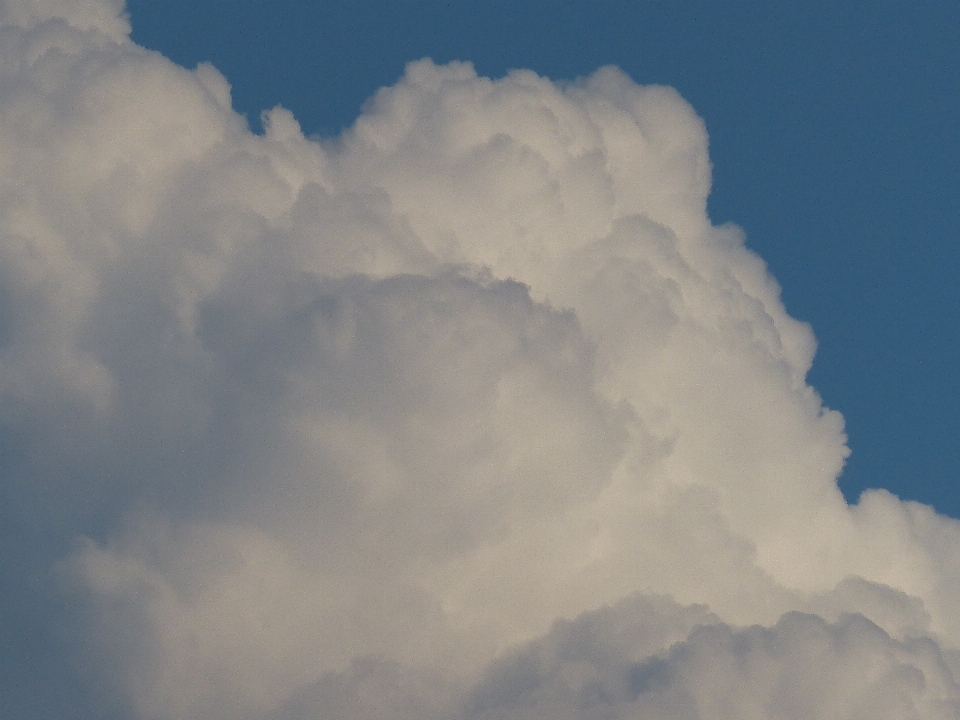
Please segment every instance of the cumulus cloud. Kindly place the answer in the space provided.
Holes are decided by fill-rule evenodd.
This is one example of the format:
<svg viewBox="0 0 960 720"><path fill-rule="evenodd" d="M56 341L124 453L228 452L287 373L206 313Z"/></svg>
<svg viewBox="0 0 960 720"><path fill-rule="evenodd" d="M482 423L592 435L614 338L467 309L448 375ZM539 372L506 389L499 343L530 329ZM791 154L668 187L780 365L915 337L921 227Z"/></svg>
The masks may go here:
<svg viewBox="0 0 960 720"><path fill-rule="evenodd" d="M523 70L497 80L478 77L469 63L412 62L396 85L377 91L353 126L335 139L308 138L282 107L264 113L264 135L254 135L231 107L229 82L210 64L187 70L133 43L119 2L0 3L0 427L4 567L0 569L8 618L5 687L24 717L106 716L132 720L296 718L944 718L960 716L960 524L879 490L848 507L835 485L847 453L842 421L804 381L816 348L811 329L786 314L776 283L735 226L713 227L705 211L710 179L706 129L693 110L670 88L638 86L614 67L570 83L554 83ZM63 702L50 704L44 685L57 682Z"/></svg>
<svg viewBox="0 0 960 720"><path fill-rule="evenodd" d="M699 617L688 620L691 610L673 609L670 625L686 624L687 635L665 650L644 656L650 637L664 632L656 608L626 603L610 612L589 614L572 623L560 623L547 637L495 663L491 672L470 697L467 714L473 717L550 718L639 718L643 717L698 718L954 718L960 710L956 697L957 684L935 645L927 640L896 641L861 615L847 615L833 625L816 616L793 612L783 615L774 626L737 629Z"/></svg>

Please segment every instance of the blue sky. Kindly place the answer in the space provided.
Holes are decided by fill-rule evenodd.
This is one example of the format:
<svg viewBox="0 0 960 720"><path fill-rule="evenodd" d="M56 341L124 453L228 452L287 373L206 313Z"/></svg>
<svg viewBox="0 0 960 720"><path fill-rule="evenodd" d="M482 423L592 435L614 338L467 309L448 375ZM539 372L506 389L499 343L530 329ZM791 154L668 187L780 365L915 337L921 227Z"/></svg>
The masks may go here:
<svg viewBox="0 0 960 720"><path fill-rule="evenodd" d="M787 2L717 1L501 2L302 2L131 0L134 39L189 67L210 59L231 81L235 106L257 127L260 110L281 104L294 112L306 132L330 135L351 124L374 89L395 82L408 60L471 60L480 74L498 78L511 68L530 68L553 79L572 79L607 64L617 64L639 82L675 86L707 122L714 181L708 207L714 223L737 222L780 283L789 313L812 324L820 345L809 380L829 405L845 414L852 452L840 484L851 501L866 487L884 487L960 518L960 291L956 288L960 261L960 69L960 7L950 2Z"/></svg>

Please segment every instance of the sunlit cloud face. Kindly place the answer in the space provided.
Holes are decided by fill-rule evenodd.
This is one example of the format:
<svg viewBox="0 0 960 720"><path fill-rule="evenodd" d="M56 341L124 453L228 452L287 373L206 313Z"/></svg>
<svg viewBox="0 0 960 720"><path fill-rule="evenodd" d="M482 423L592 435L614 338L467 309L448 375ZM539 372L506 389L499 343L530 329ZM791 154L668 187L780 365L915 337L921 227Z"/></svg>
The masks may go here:
<svg viewBox="0 0 960 720"><path fill-rule="evenodd" d="M411 63L397 85L378 91L354 126L334 140L305 139L289 111L267 112L264 135L254 135L230 107L230 85L210 64L188 71L130 42L116 3L89 3L74 14L41 2L0 4L3 49L0 110L0 379L8 518L23 530L4 547L25 559L4 573L4 582L24 586L28 575L48 574L56 587L19 594L57 592L72 608L59 622L107 704L130 718L904 718L958 717L960 532L956 522L879 491L847 507L835 484L847 453L842 421L804 381L816 348L810 328L786 315L775 282L733 226L713 227L705 211L711 176L705 128L692 109L669 88L639 86L613 67L564 85L521 70L496 81L478 77L469 64Z"/></svg>

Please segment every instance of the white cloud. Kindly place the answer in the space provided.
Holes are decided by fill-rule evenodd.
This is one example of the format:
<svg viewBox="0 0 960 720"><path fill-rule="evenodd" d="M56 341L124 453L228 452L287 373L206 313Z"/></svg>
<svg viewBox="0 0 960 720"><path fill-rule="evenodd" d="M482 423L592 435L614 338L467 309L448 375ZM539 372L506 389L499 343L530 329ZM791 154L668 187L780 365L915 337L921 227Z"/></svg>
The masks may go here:
<svg viewBox="0 0 960 720"><path fill-rule="evenodd" d="M955 718L960 710L957 683L935 644L925 639L896 640L861 615L844 614L833 624L813 614L785 613L772 627L732 628L700 606L682 607L661 596L630 596L614 606L556 623L548 634L501 657L483 671L474 686L465 689L387 662L362 657L342 672L329 674L296 692L280 715L281 719L334 716L345 719L441 718L514 720L608 718L797 718Z"/></svg>
<svg viewBox="0 0 960 720"><path fill-rule="evenodd" d="M210 64L188 71L130 42L117 3L23 3L0 5L4 49L0 61L0 381L8 523L4 549L27 558L3 579L15 585L54 566L75 612L65 621L86 657L89 682L112 690L133 718L452 717L956 717L960 532L957 522L879 491L848 508L835 485L847 451L841 421L804 382L816 346L809 328L786 315L776 284L734 226L712 227L705 210L710 178L706 130L691 108L670 88L640 87L614 68L564 86L523 71L493 82L464 64L412 63L396 86L378 91L353 128L331 141L306 139L289 111L273 109L257 137L230 108L230 85Z"/></svg>
<svg viewBox="0 0 960 720"><path fill-rule="evenodd" d="M685 637L653 653L643 646L649 642L650 628L635 624L638 616L651 626L663 621L654 608L625 603L612 612L587 615L556 627L548 636L498 661L467 703L466 716L484 718L642 718L647 717L720 719L725 718L955 718L960 709L957 699L958 686L935 645L927 640L896 641L860 615L846 615L833 625L813 615L787 613L772 627L735 628L700 617ZM693 614L690 609L676 609L671 614Z"/></svg>
<svg viewBox="0 0 960 720"><path fill-rule="evenodd" d="M128 40L130 29L129 20L124 11L124 0L1 0L0 5L0 21L5 26L12 26L29 33L44 25L42 32L60 36L55 47L76 47L67 33L60 34L66 29L86 31L84 40L100 43L106 40L123 43Z"/></svg>

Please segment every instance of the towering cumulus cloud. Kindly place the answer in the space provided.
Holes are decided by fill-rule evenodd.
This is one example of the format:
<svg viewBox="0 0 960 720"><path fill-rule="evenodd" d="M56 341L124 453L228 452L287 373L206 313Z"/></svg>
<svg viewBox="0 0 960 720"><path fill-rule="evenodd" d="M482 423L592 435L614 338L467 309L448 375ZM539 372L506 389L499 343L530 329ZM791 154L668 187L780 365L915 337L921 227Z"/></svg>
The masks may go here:
<svg viewBox="0 0 960 720"><path fill-rule="evenodd" d="M705 212L710 179L706 130L691 108L670 88L638 86L613 67L564 85L518 70L497 81L478 77L470 64L411 63L397 85L377 91L354 126L333 140L307 139L288 110L270 110L259 136L232 109L228 82L208 63L190 71L130 42L121 2L0 1L0 418L4 691L22 718L109 717L125 720L280 720L892 719L960 718L960 523L879 490L848 507L835 484L847 453L842 421L804 381L815 349L810 328L785 314L776 284L733 226L713 227Z"/></svg>

